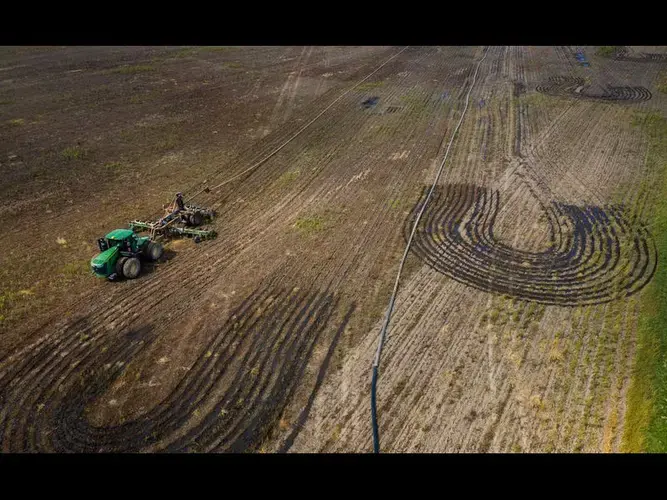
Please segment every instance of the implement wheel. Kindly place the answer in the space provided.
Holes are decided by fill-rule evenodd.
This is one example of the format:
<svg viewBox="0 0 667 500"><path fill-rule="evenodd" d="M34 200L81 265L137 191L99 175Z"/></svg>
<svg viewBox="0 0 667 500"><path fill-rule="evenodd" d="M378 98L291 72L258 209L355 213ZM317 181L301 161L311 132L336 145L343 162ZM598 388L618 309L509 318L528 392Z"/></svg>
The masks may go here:
<svg viewBox="0 0 667 500"><path fill-rule="evenodd" d="M139 259L135 257L132 257L127 259L123 265L123 274L126 278L130 279L134 279L140 274L141 268L141 263Z"/></svg>
<svg viewBox="0 0 667 500"><path fill-rule="evenodd" d="M204 217L202 213L197 211L190 215L189 219L190 225L195 227L198 226L202 225L204 221Z"/></svg>

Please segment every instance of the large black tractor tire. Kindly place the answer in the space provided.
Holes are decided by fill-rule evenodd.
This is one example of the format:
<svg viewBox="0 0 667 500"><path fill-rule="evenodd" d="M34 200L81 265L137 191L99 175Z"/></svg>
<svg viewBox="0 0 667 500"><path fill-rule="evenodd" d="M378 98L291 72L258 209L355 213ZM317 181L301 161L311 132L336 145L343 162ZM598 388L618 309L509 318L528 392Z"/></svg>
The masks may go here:
<svg viewBox="0 0 667 500"><path fill-rule="evenodd" d="M164 248L163 245L157 242L149 242L144 250L144 255L148 260L155 261L159 260L162 256L164 252Z"/></svg>
<svg viewBox="0 0 667 500"><path fill-rule="evenodd" d="M115 265L115 269L117 277L120 278L124 277L123 268L125 264L128 259L128 257L120 256L117 260Z"/></svg>
<svg viewBox="0 0 667 500"><path fill-rule="evenodd" d="M190 225L196 227L202 225L204 221L204 217L202 213L197 211L197 212L192 213L189 218Z"/></svg>
<svg viewBox="0 0 667 500"><path fill-rule="evenodd" d="M127 261L123 265L123 276L129 279L133 279L138 277L141 271L141 263L139 259L135 257L127 258Z"/></svg>

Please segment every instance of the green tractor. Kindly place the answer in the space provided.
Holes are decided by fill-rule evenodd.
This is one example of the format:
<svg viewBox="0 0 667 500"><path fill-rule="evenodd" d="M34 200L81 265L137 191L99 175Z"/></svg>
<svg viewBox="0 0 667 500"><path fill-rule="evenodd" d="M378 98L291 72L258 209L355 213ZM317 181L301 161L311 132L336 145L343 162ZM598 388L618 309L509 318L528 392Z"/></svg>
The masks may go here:
<svg viewBox="0 0 667 500"><path fill-rule="evenodd" d="M91 260L91 267L94 275L112 280L119 278L135 279L141 273L141 260L156 261L163 255L164 249L162 245L148 237L138 237L132 229L116 229L97 241L101 252Z"/></svg>
<svg viewBox="0 0 667 500"><path fill-rule="evenodd" d="M218 232L211 228L196 228L210 221L217 215L215 211L193 205L186 205L182 198L182 194L178 193L171 206L165 206L166 215L154 222L134 220L129 223L129 229L116 229L97 241L101 252L91 260L92 271L96 276L110 279L125 278L134 279L141 273L142 261L158 261L162 256L165 248L157 241L177 237L192 237L196 243L216 237ZM138 236L139 232L147 232L149 236Z"/></svg>

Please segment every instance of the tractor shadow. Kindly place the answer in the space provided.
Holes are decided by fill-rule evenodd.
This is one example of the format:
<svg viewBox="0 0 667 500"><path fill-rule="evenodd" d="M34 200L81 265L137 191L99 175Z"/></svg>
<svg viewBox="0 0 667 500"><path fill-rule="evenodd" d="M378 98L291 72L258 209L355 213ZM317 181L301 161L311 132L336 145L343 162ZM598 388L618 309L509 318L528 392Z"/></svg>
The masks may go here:
<svg viewBox="0 0 667 500"><path fill-rule="evenodd" d="M141 275L149 275L153 273L162 265L170 261L180 253L175 251L174 250L166 247L162 256L159 260L154 262L150 261L142 260L142 268Z"/></svg>

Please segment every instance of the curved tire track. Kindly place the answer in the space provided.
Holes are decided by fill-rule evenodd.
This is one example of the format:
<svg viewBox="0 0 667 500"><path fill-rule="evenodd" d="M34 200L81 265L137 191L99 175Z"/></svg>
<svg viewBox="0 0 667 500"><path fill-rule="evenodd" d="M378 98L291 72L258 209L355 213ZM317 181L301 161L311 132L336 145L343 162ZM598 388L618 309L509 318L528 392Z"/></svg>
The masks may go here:
<svg viewBox="0 0 667 500"><path fill-rule="evenodd" d="M493 231L500 200L499 192L473 185L455 184L442 187L436 191L434 202L426 211L415 243L414 252L431 267L455 280L482 290L499 293L546 304L573 306L606 302L635 293L648 283L655 272L657 251L649 231L641 225L631 226L623 209L615 206L604 207L567 205L556 202L543 204L550 230L550 246L546 251L534 252L516 249L506 245L496 238ZM417 204L405 227L406 236L421 205Z"/></svg>
<svg viewBox="0 0 667 500"><path fill-rule="evenodd" d="M593 100L609 102L640 102L650 100L652 96L651 92L644 87L638 86L607 86L605 91L601 93L597 93L587 90L588 86L583 78L564 76L552 76L544 83L535 87L538 92L554 96L562 96L570 98L586 100Z"/></svg>
<svg viewBox="0 0 667 500"><path fill-rule="evenodd" d="M297 289L276 289L271 284L252 293L230 316L189 371L162 403L132 421L115 425L95 426L87 419L86 408L108 390L111 384L121 376L127 363L159 336L154 328L140 328L115 336L99 337L82 343L78 335L62 336L54 344L41 346L19 361L5 367L0 378L0 447L3 451L66 452L206 451L243 451L257 447L291 398L310 358L314 346L328 326L338 305L338 299L330 292L302 292ZM183 431L200 413L205 415L183 436ZM72 327L77 333L85 328L85 318Z"/></svg>

